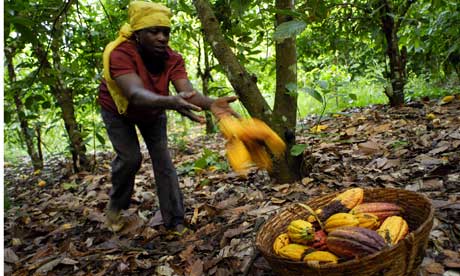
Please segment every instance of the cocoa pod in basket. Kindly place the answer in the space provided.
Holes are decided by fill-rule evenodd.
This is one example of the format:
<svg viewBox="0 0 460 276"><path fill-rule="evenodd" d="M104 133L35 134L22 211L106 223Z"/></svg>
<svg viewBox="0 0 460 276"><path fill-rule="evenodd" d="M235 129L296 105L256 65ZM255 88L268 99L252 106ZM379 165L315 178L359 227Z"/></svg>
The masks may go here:
<svg viewBox="0 0 460 276"><path fill-rule="evenodd" d="M289 259L296 261L300 261L308 254L315 250L307 246L298 244L291 243L281 248L278 253L281 257Z"/></svg>
<svg viewBox="0 0 460 276"><path fill-rule="evenodd" d="M367 213L375 215L378 217L379 221L384 221L387 217L391 216L400 215L402 211L401 207L393 203L381 202L370 202L368 203L362 203L353 208L350 212L350 213L355 215L363 213Z"/></svg>
<svg viewBox="0 0 460 276"><path fill-rule="evenodd" d="M325 231L329 233L333 231L335 229L340 227L349 226L358 226L359 222L359 220L353 215L349 213L337 213L328 218L325 223L324 228L325 226Z"/></svg>
<svg viewBox="0 0 460 276"><path fill-rule="evenodd" d="M315 232L313 240L308 243L307 245L312 247L318 250L325 250L327 249L326 238L327 240L327 235L323 230L319 230Z"/></svg>
<svg viewBox="0 0 460 276"><path fill-rule="evenodd" d="M275 238L275 240L273 244L273 249L276 254L278 254L280 249L285 246L289 244L290 242L290 241L289 237L287 233L283 233L279 235Z"/></svg>
<svg viewBox="0 0 460 276"><path fill-rule="evenodd" d="M305 255L305 257L303 259L304 262L316 262L320 264L327 263L334 263L334 264L338 263L338 260L339 258L333 254L327 251L316 251Z"/></svg>
<svg viewBox="0 0 460 276"><path fill-rule="evenodd" d="M289 237L292 242L302 244L306 244L314 238L315 229L314 228L312 224L304 220L295 220L291 221L287 228L287 233Z"/></svg>
<svg viewBox="0 0 460 276"><path fill-rule="evenodd" d="M383 249L386 245L385 240L375 231L360 227L349 226L345 227L339 228L328 234L327 243L328 250L338 256L345 258L363 257L367 255L375 253Z"/></svg>
<svg viewBox="0 0 460 276"><path fill-rule="evenodd" d="M319 218L322 222L326 221L331 215L338 213L346 213L356 206L363 202L364 194L364 190L361 188L351 188L339 194L326 205L323 207L316 210L315 211ZM314 216L310 215L307 220L310 222L314 222L316 220Z"/></svg>
<svg viewBox="0 0 460 276"><path fill-rule="evenodd" d="M354 215L358 220L359 222L358 227L369 228L367 229L375 230L380 226L380 222L377 216L373 214L367 213L359 213L355 215Z"/></svg>
<svg viewBox="0 0 460 276"><path fill-rule="evenodd" d="M398 216L392 216L387 218L386 218L380 227L377 231L378 234L383 237L388 244L393 245L397 243L405 237L409 233L409 228L407 223L402 217Z"/></svg>

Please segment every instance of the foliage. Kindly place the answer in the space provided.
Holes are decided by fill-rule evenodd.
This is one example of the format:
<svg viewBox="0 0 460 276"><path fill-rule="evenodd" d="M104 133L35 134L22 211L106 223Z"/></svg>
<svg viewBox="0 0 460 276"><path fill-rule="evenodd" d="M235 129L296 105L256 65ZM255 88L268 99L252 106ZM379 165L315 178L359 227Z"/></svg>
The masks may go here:
<svg viewBox="0 0 460 276"><path fill-rule="evenodd" d="M179 175L183 174L192 175L206 171L228 171L229 167L225 159L217 152L212 151L208 149L204 149L202 154L195 160L190 162L186 162L179 166L177 170Z"/></svg>
<svg viewBox="0 0 460 276"><path fill-rule="evenodd" d="M383 41L371 3L366 1L353 1L349 3L311 0L297 3L295 11L280 11L275 9L271 1L216 0L212 2L227 40L240 61L257 79L258 85L268 103L273 106L275 86L275 67L274 40L297 36L298 82L295 86L299 92L298 105L299 115L303 117L310 113L335 112L347 107L387 102L383 93L385 83ZM14 63L17 80L13 83L5 71L4 105L6 158L11 160L14 156L26 154L13 97L13 91L19 91L31 132L36 133L36 129L40 129L45 157L51 154L67 154L68 141L56 101L50 93L50 78L39 73L42 69L42 61L35 54L35 46L41 43L47 50L51 42L56 19L62 15L64 30L61 43L61 68L55 68L51 73L59 74L72 91L77 120L80 124L86 145L91 152L110 148L96 102L102 66L101 57L105 45L116 37L119 27L126 19L127 0L83 1L75 2L67 14L60 14L66 2L54 1L11 1L5 1L5 50L14 51ZM460 4L453 0L417 1L408 12L400 33L400 45L407 47L409 77L407 87L406 101L425 96L441 96L454 91L455 86L445 86L445 81L452 81L451 73L455 72L455 59L460 47L458 31ZM162 1L171 7L174 13L171 46L180 51L185 58L190 77L195 87L201 88L197 75L198 49L203 49L201 31L191 0ZM211 56L212 78L209 91L215 96L229 95L233 92L223 72L222 66ZM274 27L274 16L277 12L292 16L295 20L291 23ZM179 125L183 123L181 116L171 115L170 125ZM237 102L232 106L245 116L247 111ZM179 142L184 139L172 139Z"/></svg>

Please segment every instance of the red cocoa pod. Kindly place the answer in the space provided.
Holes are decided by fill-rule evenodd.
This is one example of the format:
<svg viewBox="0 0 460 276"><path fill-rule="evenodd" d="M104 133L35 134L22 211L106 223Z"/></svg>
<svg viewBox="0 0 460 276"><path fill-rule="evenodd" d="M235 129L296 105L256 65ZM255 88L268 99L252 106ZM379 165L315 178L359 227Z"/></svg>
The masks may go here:
<svg viewBox="0 0 460 276"><path fill-rule="evenodd" d="M362 257L375 253L383 249L386 245L385 240L375 231L361 227L349 226L338 228L328 235L326 242L328 250L336 255L347 259L351 258Z"/></svg>
<svg viewBox="0 0 460 276"><path fill-rule="evenodd" d="M321 250L325 250L327 249L326 238L327 240L327 235L323 230L319 230L315 232L313 240L308 244L310 246L316 249Z"/></svg>
<svg viewBox="0 0 460 276"><path fill-rule="evenodd" d="M400 215L403 211L401 207L393 203L381 202L371 202L367 203L362 203L353 208L350 212L350 213L355 215L363 213L366 213L375 215L378 217L379 221L383 222L387 217L392 216L396 216Z"/></svg>

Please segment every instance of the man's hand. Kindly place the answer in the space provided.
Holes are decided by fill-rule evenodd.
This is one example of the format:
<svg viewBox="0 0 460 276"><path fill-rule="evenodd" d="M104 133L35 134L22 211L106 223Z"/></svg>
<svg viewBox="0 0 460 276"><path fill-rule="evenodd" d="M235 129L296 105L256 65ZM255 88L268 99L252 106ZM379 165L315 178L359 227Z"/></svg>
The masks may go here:
<svg viewBox="0 0 460 276"><path fill-rule="evenodd" d="M196 122L203 123L205 122L205 118L194 113L191 111L199 111L203 110L199 107L186 101L186 99L191 97L196 93L194 92L182 92L178 94L180 95L175 96L171 96L171 102L168 108L176 110L176 111L192 120Z"/></svg>
<svg viewBox="0 0 460 276"><path fill-rule="evenodd" d="M220 119L226 116L231 116L231 115L235 117L240 118L240 115L233 110L229 105L229 103L233 102L239 98L235 96L225 96L227 97L216 98L218 99L214 100L210 107L211 112L213 113L216 118Z"/></svg>

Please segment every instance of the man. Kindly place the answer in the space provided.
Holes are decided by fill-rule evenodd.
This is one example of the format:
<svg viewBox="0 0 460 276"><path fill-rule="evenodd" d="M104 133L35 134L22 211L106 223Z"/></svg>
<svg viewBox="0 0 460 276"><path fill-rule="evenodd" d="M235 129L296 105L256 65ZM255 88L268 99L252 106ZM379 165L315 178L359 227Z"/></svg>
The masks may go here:
<svg viewBox="0 0 460 276"><path fill-rule="evenodd" d="M184 224L184 206L176 172L167 147L166 117L165 110L169 109L174 110L196 122L204 123L204 117L196 115L193 111L210 110L218 118L229 115L238 116L229 106L229 102L235 101L237 97L226 97L215 99L208 98L195 91L188 78L182 57L168 46L170 31L170 10L163 5L149 2L135 1L130 4L128 12L129 22L122 27L118 38L107 45L103 55L104 65L104 79L100 85L99 100L102 116L110 139L117 154L116 158L112 161L112 188L110 194L110 201L106 213L109 226L113 231L119 231L123 226L120 211L128 208L133 191L135 175L140 168L142 157L135 127L137 126L147 146L152 162L162 218L166 227L179 236L187 230ZM170 97L168 88L171 82L179 94Z"/></svg>

